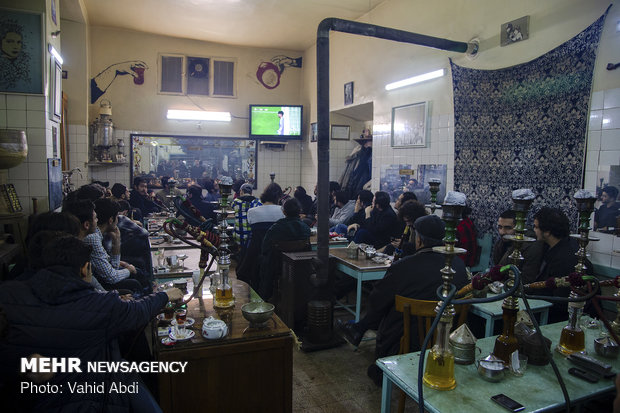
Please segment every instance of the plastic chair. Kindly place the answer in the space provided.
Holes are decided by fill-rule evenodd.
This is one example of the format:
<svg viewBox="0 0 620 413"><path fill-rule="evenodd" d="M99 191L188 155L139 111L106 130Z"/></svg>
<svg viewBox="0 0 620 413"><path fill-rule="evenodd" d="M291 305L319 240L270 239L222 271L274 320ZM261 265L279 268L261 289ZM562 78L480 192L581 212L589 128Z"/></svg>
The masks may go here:
<svg viewBox="0 0 620 413"><path fill-rule="evenodd" d="M403 313L403 336L401 336L399 354L410 353L411 327L411 316L417 317L417 329L419 345L421 349L425 337L436 315L435 309L439 301L419 300L398 295L395 295L395 310ZM458 327L466 322L469 305L456 305L455 308L456 313L455 318L457 324L453 327ZM398 413L404 413L406 394L401 390L398 406Z"/></svg>
<svg viewBox="0 0 620 413"><path fill-rule="evenodd" d="M479 259L477 265L470 268L472 274L476 272L485 271L489 266L490 259L492 250L492 236L490 233L486 233L482 238L476 238L481 251Z"/></svg>

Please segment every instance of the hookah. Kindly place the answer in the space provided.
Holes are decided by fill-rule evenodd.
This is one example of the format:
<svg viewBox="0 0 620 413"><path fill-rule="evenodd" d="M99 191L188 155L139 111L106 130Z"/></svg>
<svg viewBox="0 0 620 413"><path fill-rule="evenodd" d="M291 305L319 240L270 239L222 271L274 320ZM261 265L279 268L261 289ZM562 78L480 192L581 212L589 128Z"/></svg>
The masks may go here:
<svg viewBox="0 0 620 413"><path fill-rule="evenodd" d="M219 234L221 241L219 249L218 268L216 275L214 307L219 308L228 308L235 305L235 301L229 277L229 270L231 261L230 256L230 251L228 247L228 243L230 239L227 232L228 226L227 218L228 214L228 197L231 195L233 182L232 177L226 176L221 179L219 185L221 198L220 199L219 224L215 229Z"/></svg>
<svg viewBox="0 0 620 413"><path fill-rule="evenodd" d="M428 181L429 186L429 190L431 194L431 203L426 205L425 206L431 209L431 212L433 215L436 209L441 209L442 207L436 203L437 201L437 196L441 182L438 178L433 178ZM460 220L460 214L459 217Z"/></svg>
<svg viewBox="0 0 620 413"><path fill-rule="evenodd" d="M520 269L524 258L521 253L522 245L525 242L532 242L536 239L524 236L525 230L525 222L527 214L532 202L535 198L535 194L529 189L519 189L512 192L513 208L516 214L515 223L515 235L505 235L504 238L513 242L514 247L513 251L509 257L513 266ZM504 299L502 307L503 311L502 317L503 321L503 329L502 334L497 337L493 351L493 355L503 361L508 365L510 361L511 354L518 349L518 341L514 332L514 327L519 309L519 304L518 299L514 296L509 296ZM509 270L506 285L509 288L515 285L514 271Z"/></svg>
<svg viewBox="0 0 620 413"><path fill-rule="evenodd" d="M440 295L442 299L438 304L435 310L439 318L439 323L436 330L435 341L426 361L426 368L423 378L423 383L428 387L439 390L453 390L456 386L454 375L454 356L449 345L449 332L455 313L454 305L449 303L448 298L450 294L451 284L455 272L451 267L452 260L455 255L467 253L465 249L455 247L456 239L456 224L461 218L462 211L465 206L466 197L463 193L450 191L445 198L442 218L445 223L445 231L444 246L433 247L433 251L445 255L445 265L440 271L442 275L443 284Z"/></svg>

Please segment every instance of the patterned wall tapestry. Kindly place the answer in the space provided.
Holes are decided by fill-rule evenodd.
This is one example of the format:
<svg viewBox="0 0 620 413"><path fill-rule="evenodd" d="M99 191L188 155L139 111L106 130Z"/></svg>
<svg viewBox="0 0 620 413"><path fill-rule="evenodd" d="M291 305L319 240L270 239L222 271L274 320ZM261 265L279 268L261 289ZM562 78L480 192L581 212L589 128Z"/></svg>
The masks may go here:
<svg viewBox="0 0 620 413"><path fill-rule="evenodd" d="M500 70L482 70L463 68L452 63L455 121L455 188L467 195L469 204L474 212L472 216L480 234L493 231L500 213L512 206L511 191L518 188L530 188L538 195L530 211L535 211L543 205L559 207L565 211L575 226L576 212L572 205L572 196L582 183L585 143L592 76L598 43L605 16L569 41L533 61Z"/></svg>

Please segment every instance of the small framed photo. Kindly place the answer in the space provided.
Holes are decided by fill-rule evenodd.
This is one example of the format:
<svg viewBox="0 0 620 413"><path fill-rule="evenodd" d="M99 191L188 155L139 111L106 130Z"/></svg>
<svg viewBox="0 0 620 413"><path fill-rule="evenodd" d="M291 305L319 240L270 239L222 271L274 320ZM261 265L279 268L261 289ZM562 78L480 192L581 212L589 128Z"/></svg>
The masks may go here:
<svg viewBox="0 0 620 413"><path fill-rule="evenodd" d="M311 124L311 130L310 141L312 142L316 142L318 141L318 137L317 124L316 122L312 123Z"/></svg>
<svg viewBox="0 0 620 413"><path fill-rule="evenodd" d="M391 143L394 148L422 147L426 147L426 140L428 124L428 114L429 102L422 102L413 104L400 106L392 108Z"/></svg>
<svg viewBox="0 0 620 413"><path fill-rule="evenodd" d="M331 128L331 139L334 140L349 140L350 138L350 126L348 125L332 125Z"/></svg>
<svg viewBox="0 0 620 413"><path fill-rule="evenodd" d="M500 40L500 46L506 46L529 38L529 16L525 16L518 19L505 23L501 25Z"/></svg>
<svg viewBox="0 0 620 413"><path fill-rule="evenodd" d="M349 105L353 104L354 100L354 82L349 82L344 84L344 105Z"/></svg>
<svg viewBox="0 0 620 413"><path fill-rule="evenodd" d="M62 68L58 61L52 58L52 76L50 84L51 84L51 95L50 93L52 111L50 111L50 119L59 122L61 121L62 111Z"/></svg>

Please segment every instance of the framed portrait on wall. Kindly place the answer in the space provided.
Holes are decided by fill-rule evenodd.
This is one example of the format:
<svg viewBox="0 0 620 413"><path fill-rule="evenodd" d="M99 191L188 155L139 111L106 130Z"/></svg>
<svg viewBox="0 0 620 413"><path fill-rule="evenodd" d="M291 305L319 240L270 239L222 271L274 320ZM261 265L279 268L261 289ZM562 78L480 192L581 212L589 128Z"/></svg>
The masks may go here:
<svg viewBox="0 0 620 413"><path fill-rule="evenodd" d="M312 142L316 142L318 141L318 137L317 124L316 122L312 123L311 124L311 130L310 141Z"/></svg>
<svg viewBox="0 0 620 413"><path fill-rule="evenodd" d="M428 124L428 112L429 102L422 102L413 104L405 105L392 108L391 142L391 146L395 148L422 147L426 147L426 141Z"/></svg>
<svg viewBox="0 0 620 413"><path fill-rule="evenodd" d="M354 100L354 82L349 82L344 84L344 105L349 105L353 104Z"/></svg>
<svg viewBox="0 0 620 413"><path fill-rule="evenodd" d="M349 140L350 138L350 126L348 125L332 125L331 128L331 139L334 140Z"/></svg>
<svg viewBox="0 0 620 413"><path fill-rule="evenodd" d="M43 59L44 49L43 45L42 18L41 13L0 9L0 29L2 53L0 53L0 93L43 94Z"/></svg>

